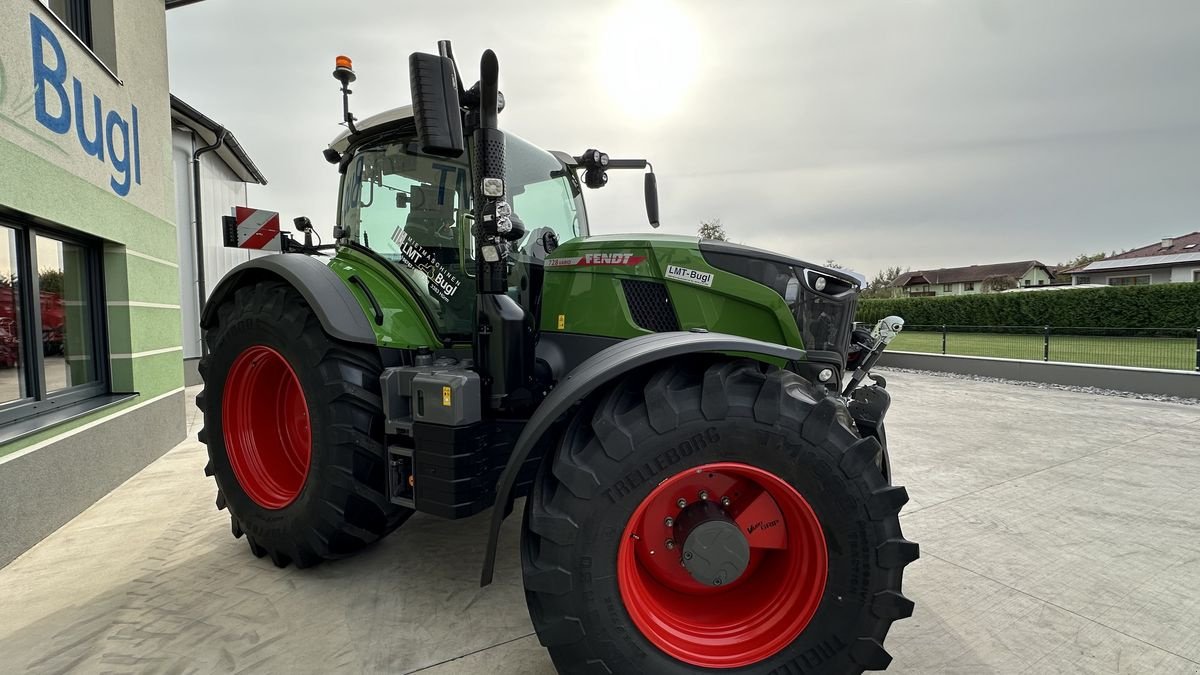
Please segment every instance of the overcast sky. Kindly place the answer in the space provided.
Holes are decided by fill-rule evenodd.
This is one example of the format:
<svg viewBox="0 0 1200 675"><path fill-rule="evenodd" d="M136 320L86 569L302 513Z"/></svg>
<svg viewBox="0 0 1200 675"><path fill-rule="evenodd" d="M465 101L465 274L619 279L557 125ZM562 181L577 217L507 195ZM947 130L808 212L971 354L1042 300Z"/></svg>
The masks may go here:
<svg viewBox="0 0 1200 675"><path fill-rule="evenodd" d="M407 54L435 50L438 38L451 38L465 79L475 81L481 49L496 50L507 102L500 125L543 147L579 153L588 147L651 160L659 176L663 231L694 234L701 219L721 218L732 239L818 262L831 258L869 275L890 264L918 269L1037 258L1052 265L1082 252L1131 248L1200 228L1200 2L1080 0L745 1L633 0L622 2L427 2L295 0L210 0L168 12L171 91L232 130L271 183L250 191L251 205L309 217L326 233L335 219L337 172L319 153L339 131L341 96L330 74L335 54L351 55L358 77L351 105L359 118L409 102ZM586 193L594 233L646 232L639 176L617 172L605 189Z"/></svg>

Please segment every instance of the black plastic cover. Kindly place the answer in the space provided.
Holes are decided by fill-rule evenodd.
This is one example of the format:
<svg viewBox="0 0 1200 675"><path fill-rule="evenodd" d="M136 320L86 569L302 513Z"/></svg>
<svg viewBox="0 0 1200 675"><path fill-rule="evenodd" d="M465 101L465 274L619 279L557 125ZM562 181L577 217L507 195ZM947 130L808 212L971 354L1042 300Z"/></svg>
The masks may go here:
<svg viewBox="0 0 1200 675"><path fill-rule="evenodd" d="M463 134L458 82L453 61L448 58L420 52L410 55L410 84L416 128L422 151L427 154L446 157L460 157L464 151L465 145Z"/></svg>

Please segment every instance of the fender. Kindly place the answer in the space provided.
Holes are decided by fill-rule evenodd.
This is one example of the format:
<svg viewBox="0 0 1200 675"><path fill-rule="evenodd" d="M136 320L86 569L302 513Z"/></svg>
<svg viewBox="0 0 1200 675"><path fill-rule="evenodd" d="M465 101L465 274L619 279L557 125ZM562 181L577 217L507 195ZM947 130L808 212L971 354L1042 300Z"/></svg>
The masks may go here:
<svg viewBox="0 0 1200 675"><path fill-rule="evenodd" d="M341 279L324 264L306 255L296 254L280 254L254 258L235 267L221 280L206 303L201 318L201 328L208 328L215 317L216 308L238 287L250 278L276 277L288 283L298 291L320 321L325 332L335 339L358 343L376 344L376 336L363 309Z"/></svg>
<svg viewBox="0 0 1200 675"><path fill-rule="evenodd" d="M708 352L737 352L795 361L805 359L805 350L738 336L718 333L664 332L629 339L600 351L582 363L562 379L532 415L514 445L513 451L499 479L480 586L491 584L501 524L511 507L513 487L522 465L545 432L576 403L632 370L654 362L689 354Z"/></svg>

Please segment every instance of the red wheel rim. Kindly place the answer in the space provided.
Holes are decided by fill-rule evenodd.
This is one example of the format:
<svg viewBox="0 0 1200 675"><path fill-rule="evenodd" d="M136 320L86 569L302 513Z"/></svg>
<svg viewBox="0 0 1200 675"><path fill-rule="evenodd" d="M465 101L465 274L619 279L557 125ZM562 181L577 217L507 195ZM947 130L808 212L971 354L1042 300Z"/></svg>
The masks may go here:
<svg viewBox="0 0 1200 675"><path fill-rule="evenodd" d="M273 348L257 345L248 348L239 355L229 370L223 392L222 411L225 448L235 476L246 494L257 504L267 509L280 509L294 501L305 484L311 457L311 433L307 403L297 376L285 358Z"/></svg>
<svg viewBox="0 0 1200 675"><path fill-rule="evenodd" d="M792 486L768 471L741 463L713 463L683 471L663 481L640 503L627 524L618 551L618 585L626 609L642 635L670 656L693 665L712 668L735 668L762 662L792 643L809 624L824 594L829 558L822 529L810 505ZM681 498L691 506L702 494L719 504L736 523L751 547L749 563L738 578L725 586L701 586L682 565L681 544L667 545L673 533L666 518L679 519Z"/></svg>

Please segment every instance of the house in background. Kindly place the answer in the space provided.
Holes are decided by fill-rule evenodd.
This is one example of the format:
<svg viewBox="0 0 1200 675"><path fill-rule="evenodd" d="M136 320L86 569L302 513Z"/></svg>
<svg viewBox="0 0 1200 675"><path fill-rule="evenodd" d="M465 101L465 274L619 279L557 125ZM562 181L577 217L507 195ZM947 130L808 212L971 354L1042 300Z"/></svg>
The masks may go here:
<svg viewBox="0 0 1200 675"><path fill-rule="evenodd" d="M900 289L905 297L926 297L971 294L1018 287L1033 287L1051 285L1057 277L1049 267L1036 260L906 272L895 279L891 285Z"/></svg>
<svg viewBox="0 0 1200 675"><path fill-rule="evenodd" d="M1165 238L1159 242L1111 256L1067 272L1071 277L1073 285L1143 285L1200 281L1200 231L1177 237Z"/></svg>
<svg viewBox="0 0 1200 675"><path fill-rule="evenodd" d="M223 247L222 217L230 214L233 206L247 206L247 187L250 182L266 186L267 181L231 132L172 94L170 100L176 220L178 224L179 273L181 292L180 301L185 384L200 384L197 366L201 353L200 308L218 282L231 268L253 256L267 255L263 252Z"/></svg>

